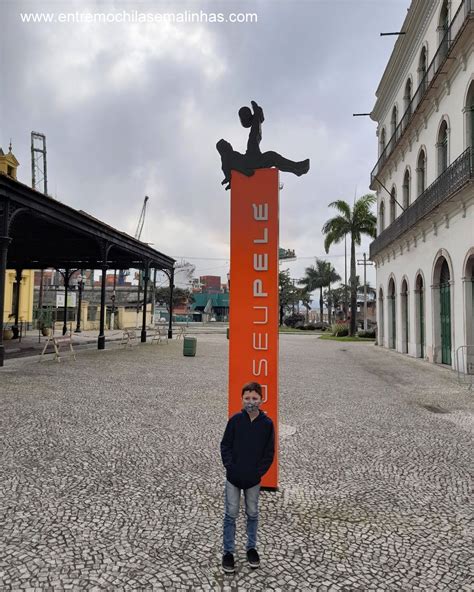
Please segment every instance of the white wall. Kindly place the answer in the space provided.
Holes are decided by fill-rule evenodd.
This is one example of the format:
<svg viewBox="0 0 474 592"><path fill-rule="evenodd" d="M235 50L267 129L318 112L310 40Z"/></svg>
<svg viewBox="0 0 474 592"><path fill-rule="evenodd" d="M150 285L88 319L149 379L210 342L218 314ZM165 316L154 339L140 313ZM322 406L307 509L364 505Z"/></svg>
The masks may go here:
<svg viewBox="0 0 474 592"><path fill-rule="evenodd" d="M385 126L387 143L391 136L391 119L393 107L396 104L398 108L398 122L404 112L404 100L406 80L410 77L412 80L412 97L419 85L419 75L418 70L420 57L423 46L425 46L427 51L427 67L430 64L440 44L440 35L438 29L439 20L443 1L439 0L424 34L417 44L414 53L410 66L401 73L398 83L396 93L386 111L379 120L379 131ZM459 7L462 0L452 0L448 2L449 8L449 22L450 24Z"/></svg>
<svg viewBox="0 0 474 592"><path fill-rule="evenodd" d="M403 352L402 341L401 288L403 277L408 279L409 334L408 354L417 358L418 352L415 337L415 281L417 273L421 271L424 279L425 301L425 340L426 348L425 357L432 362L440 362L439 337L435 338L435 331L440 321L434 316L437 309L438 290L433 285L433 275L435 263L440 253L447 258L451 269L451 299L452 359L454 368L456 348L466 343L466 326L472 322L472 304L466 298L465 266L466 258L474 243L474 196L471 192L465 214L460 211L449 220L449 228L439 225L436 236L433 229L426 233L424 242L418 238L416 248L412 242L409 252L406 248L402 254L397 253L395 259L391 255L390 262L387 258L377 268L377 294L382 287L384 295L384 340L379 344L389 348L389 307L387 297L390 277L394 277L396 288L396 315L397 351Z"/></svg>
<svg viewBox="0 0 474 592"><path fill-rule="evenodd" d="M464 112L466 97L470 84L474 79L474 53L470 54L465 71L461 69L452 80L449 94L444 90L439 102L438 108L433 108L428 118L426 128L422 123L418 130L418 139L413 142L411 150L406 152L403 156L397 150L393 157L394 165L391 171L387 165L382 176L383 182L390 192L395 184L398 203L402 203L403 187L403 180L406 168L409 167L411 175L410 204L417 198L417 184L416 171L419 152L422 146L425 147L427 161L426 188L439 176L437 145L439 126L444 118L448 123L448 166L458 158L468 146L466 123L468 118ZM390 219L390 197L385 190L379 188L377 192L378 212L380 212L380 203L384 199L385 207L385 227L387 227ZM403 210L396 204L396 217L400 215Z"/></svg>

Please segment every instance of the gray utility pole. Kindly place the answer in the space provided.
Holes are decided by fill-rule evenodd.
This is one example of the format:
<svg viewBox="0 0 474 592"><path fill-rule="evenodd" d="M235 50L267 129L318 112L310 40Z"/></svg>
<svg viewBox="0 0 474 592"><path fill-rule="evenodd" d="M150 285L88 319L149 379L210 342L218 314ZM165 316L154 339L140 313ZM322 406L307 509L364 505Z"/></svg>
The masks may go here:
<svg viewBox="0 0 474 592"><path fill-rule="evenodd" d="M365 266L364 267L364 330L367 331L367 291L366 270L367 266L374 265L374 263L370 261L367 261L366 257L366 253L364 252L363 256L363 260L357 260L357 264Z"/></svg>

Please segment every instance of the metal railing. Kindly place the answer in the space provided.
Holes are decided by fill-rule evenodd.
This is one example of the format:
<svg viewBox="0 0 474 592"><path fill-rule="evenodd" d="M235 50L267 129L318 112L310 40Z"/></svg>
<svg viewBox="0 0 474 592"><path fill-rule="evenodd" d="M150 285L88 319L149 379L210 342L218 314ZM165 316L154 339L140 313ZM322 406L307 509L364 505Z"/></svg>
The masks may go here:
<svg viewBox="0 0 474 592"><path fill-rule="evenodd" d="M474 345L464 345L458 347L456 351L456 369L459 383L464 386L467 386L468 390L472 390L474 381Z"/></svg>
<svg viewBox="0 0 474 592"><path fill-rule="evenodd" d="M372 258L389 244L411 228L443 202L449 198L465 184L474 178L474 148L467 148L425 191L370 244L370 258Z"/></svg>
<svg viewBox="0 0 474 592"><path fill-rule="evenodd" d="M403 115L395 129L393 134L384 148L371 173L371 185L379 174L383 166L395 148L414 116L423 98L426 94L431 84L439 72L457 39L460 32L464 27L468 19L474 16L474 0L462 0L462 1L457 11L445 33L436 52L407 107Z"/></svg>

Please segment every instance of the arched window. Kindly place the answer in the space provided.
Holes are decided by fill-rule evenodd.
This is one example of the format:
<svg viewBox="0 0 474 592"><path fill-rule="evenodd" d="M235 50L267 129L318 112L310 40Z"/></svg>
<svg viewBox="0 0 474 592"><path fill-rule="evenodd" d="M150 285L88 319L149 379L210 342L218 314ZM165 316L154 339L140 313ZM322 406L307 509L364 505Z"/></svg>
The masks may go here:
<svg viewBox="0 0 474 592"><path fill-rule="evenodd" d="M433 296L432 300L433 308L434 332L433 336L434 354L434 362L452 365L452 345L454 341L452 315L453 309L452 286L450 266L447 259L449 256L446 252L437 257L433 272Z"/></svg>
<svg viewBox="0 0 474 592"><path fill-rule="evenodd" d="M394 279L390 278L388 286L388 293L387 297L388 305L388 347L392 349L396 349L396 305L397 307L396 298L396 291Z"/></svg>
<svg viewBox="0 0 474 592"><path fill-rule="evenodd" d="M405 122L408 121L411 116L412 108L411 102L412 98L412 83L409 77L405 85L404 102L404 109L406 116L404 114Z"/></svg>
<svg viewBox="0 0 474 592"><path fill-rule="evenodd" d="M446 120L443 120L440 126L438 134L438 140L436 145L437 149L438 161L438 176L447 169L448 165L448 128Z"/></svg>
<svg viewBox="0 0 474 592"><path fill-rule="evenodd" d="M386 143L386 134L385 127L383 127L380 134L379 149L380 150L379 155L380 156L382 155L385 149Z"/></svg>
<svg viewBox="0 0 474 592"><path fill-rule="evenodd" d="M398 113L397 108L398 107L394 106L392 111L391 122L391 137L393 137L396 132L396 130L398 122Z"/></svg>
<svg viewBox="0 0 474 592"><path fill-rule="evenodd" d="M390 224L394 222L396 215L396 190L395 185L392 189L391 193L390 204Z"/></svg>
<svg viewBox="0 0 474 592"><path fill-rule="evenodd" d="M417 174L417 196L419 196L425 191L426 185L426 158L425 151L422 149L420 152L418 159L416 172Z"/></svg>
<svg viewBox="0 0 474 592"><path fill-rule="evenodd" d="M404 175L403 186L403 205L404 209L407 209L410 204L410 186L411 182L410 173L409 169L407 168Z"/></svg>
<svg viewBox="0 0 474 592"><path fill-rule="evenodd" d="M379 214L379 228L380 234L385 228L385 208L384 201L382 201L380 205Z"/></svg>
<svg viewBox="0 0 474 592"><path fill-rule="evenodd" d="M466 329L466 344L474 343L474 290L474 249L470 249L470 253L465 266L465 271L463 275L465 279L464 284L464 300L465 304L464 315L464 322ZM474 351L467 351L464 362L464 368L473 367L474 363Z"/></svg>
<svg viewBox="0 0 474 592"><path fill-rule="evenodd" d="M467 143L467 147L471 147L471 159L474 164L474 99L474 79L470 85L467 97L465 109L466 117Z"/></svg>
<svg viewBox="0 0 474 592"><path fill-rule="evenodd" d="M423 94L426 89L427 83L426 79L427 65L427 51L425 45L421 51L420 55L418 71L418 83L420 87L420 94Z"/></svg>
<svg viewBox="0 0 474 592"><path fill-rule="evenodd" d="M447 54L449 46L449 41L447 32L449 27L449 16L448 1L444 0L440 13L438 27L438 42L440 47L439 56L440 60L445 58Z"/></svg>

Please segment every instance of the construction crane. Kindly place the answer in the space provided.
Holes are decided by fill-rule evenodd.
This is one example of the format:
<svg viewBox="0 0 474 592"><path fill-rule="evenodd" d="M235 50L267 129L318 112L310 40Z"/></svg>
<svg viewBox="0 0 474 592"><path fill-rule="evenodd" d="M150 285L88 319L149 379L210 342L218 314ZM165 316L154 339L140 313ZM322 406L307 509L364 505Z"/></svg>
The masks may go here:
<svg viewBox="0 0 474 592"><path fill-rule="evenodd" d="M140 216L135 234L135 239L140 240L144 224L146 212L147 203L150 197L146 196L145 196Z"/></svg>
<svg viewBox="0 0 474 592"><path fill-rule="evenodd" d="M142 208L136 230L135 235L135 239L140 240L145 220L147 204L149 197L145 196ZM125 277L129 275L129 270L119 270L118 285L125 285Z"/></svg>

